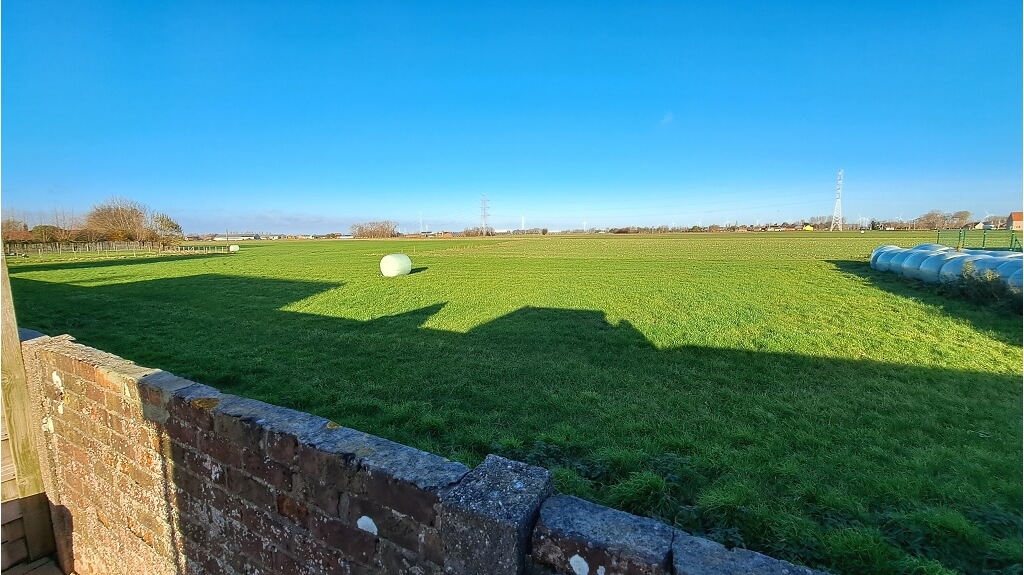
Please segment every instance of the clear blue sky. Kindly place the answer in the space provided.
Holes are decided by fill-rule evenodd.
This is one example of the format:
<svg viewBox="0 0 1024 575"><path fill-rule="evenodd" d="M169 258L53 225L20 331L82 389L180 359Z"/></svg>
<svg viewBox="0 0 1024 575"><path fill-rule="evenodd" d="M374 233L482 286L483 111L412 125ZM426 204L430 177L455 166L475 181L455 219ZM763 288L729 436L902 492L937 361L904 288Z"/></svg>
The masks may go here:
<svg viewBox="0 0 1024 575"><path fill-rule="evenodd" d="M2 207L21 211L61 207L81 211L111 195L129 196L175 217L190 232L248 229L288 232L345 231L352 222L388 218L415 232L420 213L431 229L458 229L479 224L480 194L488 194L493 227L571 227L784 220L832 213L836 171L844 168L844 216L888 218L917 216L930 209L1006 214L1022 205L1022 18L1020 1L558 3L554 2L163 2L6 0L2 8Z"/></svg>

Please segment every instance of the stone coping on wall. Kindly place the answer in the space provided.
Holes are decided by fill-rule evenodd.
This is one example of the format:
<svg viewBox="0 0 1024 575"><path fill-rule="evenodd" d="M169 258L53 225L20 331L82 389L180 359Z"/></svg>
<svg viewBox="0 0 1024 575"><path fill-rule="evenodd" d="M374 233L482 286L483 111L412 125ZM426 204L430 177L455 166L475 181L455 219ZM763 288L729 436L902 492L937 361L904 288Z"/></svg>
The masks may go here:
<svg viewBox="0 0 1024 575"><path fill-rule="evenodd" d="M89 545L139 546L139 556L167 568L151 572L240 573L308 573L336 570L347 573L489 574L560 573L579 575L646 574L721 575L747 573L810 575L817 572L743 549L730 549L663 524L565 495L554 495L549 471L493 455L473 469L441 457L342 426L318 416L234 395L76 343L71 336L48 337L37 334L22 344L33 385L41 387L39 407L53 469L48 487L66 510L66 530L88 529L92 538L65 532L75 548L63 550L69 561L84 565L112 549L88 549ZM120 536L117 525L88 523L98 513L134 521L115 508L129 493L145 501L164 499L171 511L145 519L144 536L132 525L134 537ZM117 466L118 473L100 472L80 481L73 477L91 456ZM62 473L61 465L73 466L76 473ZM149 438L150 445L138 446L139 438ZM68 457L63 448L82 455Z"/></svg>

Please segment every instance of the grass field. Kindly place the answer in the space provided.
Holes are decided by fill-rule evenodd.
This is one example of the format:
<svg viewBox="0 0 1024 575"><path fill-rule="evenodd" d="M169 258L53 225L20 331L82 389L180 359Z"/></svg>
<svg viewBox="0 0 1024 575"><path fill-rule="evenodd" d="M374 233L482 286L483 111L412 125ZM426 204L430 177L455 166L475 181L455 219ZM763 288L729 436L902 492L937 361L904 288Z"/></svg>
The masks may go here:
<svg viewBox="0 0 1024 575"><path fill-rule="evenodd" d="M874 246L891 243L907 246L934 241L935 234L700 234L671 237L549 237L530 239L343 241L245 243L236 255L85 261L10 261L19 323L51 334L70 333L82 342L234 393L319 414L344 424L474 465L491 451L553 470L558 490L668 521L690 531L804 564L845 573L1020 573L1022 477L1022 317L942 296L893 275L873 272L865 262ZM414 274L390 280L379 276L378 260L396 251L413 258Z"/></svg>

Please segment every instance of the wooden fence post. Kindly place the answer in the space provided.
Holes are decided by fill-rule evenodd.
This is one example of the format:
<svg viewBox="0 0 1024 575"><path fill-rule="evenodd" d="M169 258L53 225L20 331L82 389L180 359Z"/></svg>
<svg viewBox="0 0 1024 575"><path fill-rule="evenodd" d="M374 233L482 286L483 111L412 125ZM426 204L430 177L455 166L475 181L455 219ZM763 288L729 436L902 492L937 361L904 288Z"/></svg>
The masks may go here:
<svg viewBox="0 0 1024 575"><path fill-rule="evenodd" d="M30 561L52 554L55 550L55 542L48 501L43 484L42 473L37 446L42 445L36 436L40 429L40 422L34 421L31 408L29 390L13 304L5 256L0 255L0 265L2 277L0 338L2 345L0 360L0 370L2 377L2 405L16 471L18 494L24 521L26 542Z"/></svg>

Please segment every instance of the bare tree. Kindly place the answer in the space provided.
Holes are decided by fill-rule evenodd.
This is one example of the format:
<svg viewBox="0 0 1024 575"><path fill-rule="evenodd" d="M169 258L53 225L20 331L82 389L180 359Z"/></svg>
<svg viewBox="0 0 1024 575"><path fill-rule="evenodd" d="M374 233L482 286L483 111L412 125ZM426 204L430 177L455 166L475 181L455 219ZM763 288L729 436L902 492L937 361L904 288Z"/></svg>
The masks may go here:
<svg viewBox="0 0 1024 575"><path fill-rule="evenodd" d="M917 222L926 229L944 229L946 226L946 222L950 219L949 215L944 213L940 210L931 210L917 218Z"/></svg>
<svg viewBox="0 0 1024 575"><path fill-rule="evenodd" d="M148 221L149 208L136 201L124 198L114 197L101 204L94 206L86 216L86 227L97 232L103 237L111 241L141 241L146 239L149 234Z"/></svg>
<svg viewBox="0 0 1024 575"><path fill-rule="evenodd" d="M953 223L955 227L960 228L964 226L970 222L972 215L970 211L962 210L953 213L952 215Z"/></svg>
<svg viewBox="0 0 1024 575"><path fill-rule="evenodd" d="M350 231L353 236L357 238L384 238L397 237L398 235L396 222L386 220L384 221L376 221L351 225Z"/></svg>
<svg viewBox="0 0 1024 575"><path fill-rule="evenodd" d="M79 232L82 225L81 219L76 216L73 210L67 210L63 208L54 208L51 219L51 225L56 228L54 233L56 241L63 242L69 242L73 240Z"/></svg>

